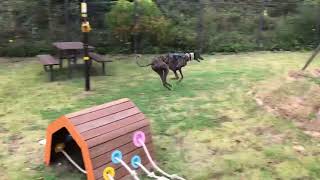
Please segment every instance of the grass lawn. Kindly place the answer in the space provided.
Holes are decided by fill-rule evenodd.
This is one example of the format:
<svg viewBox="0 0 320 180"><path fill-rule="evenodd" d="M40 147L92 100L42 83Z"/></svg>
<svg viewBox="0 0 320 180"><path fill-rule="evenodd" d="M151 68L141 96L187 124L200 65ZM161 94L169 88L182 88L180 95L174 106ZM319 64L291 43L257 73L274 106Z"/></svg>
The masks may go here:
<svg viewBox="0 0 320 180"><path fill-rule="evenodd" d="M148 68L141 68L137 67L132 57L119 56L113 58L119 59L108 66L110 76L93 76L92 81L93 92L83 92L83 80L79 71L72 80L67 80L65 72L57 77L57 81L51 83L47 81L47 76L35 58L0 59L0 180L11 179L15 180L42 179L50 180L59 179L86 179L72 168L62 168L63 166L44 167L43 162L43 146L39 145L38 141L44 138L47 125L61 115L99 104L125 97L130 98L151 119L157 160L165 170L184 176L188 179L202 180L211 179L320 179L320 141L309 137L293 125L291 121L279 118L265 111L256 104L253 94L263 85L273 86L292 69L300 68L310 53L290 52L273 53L269 52L257 52L232 55L222 55L206 56L205 60L200 63L192 62L184 70L185 78L183 82L179 84L169 79L174 87L174 91L168 91L161 86L159 78ZM304 146L305 151L301 153L297 152L292 147L296 145ZM319 65L320 58L317 58L313 66ZM147 60L151 56L143 56Z"/></svg>

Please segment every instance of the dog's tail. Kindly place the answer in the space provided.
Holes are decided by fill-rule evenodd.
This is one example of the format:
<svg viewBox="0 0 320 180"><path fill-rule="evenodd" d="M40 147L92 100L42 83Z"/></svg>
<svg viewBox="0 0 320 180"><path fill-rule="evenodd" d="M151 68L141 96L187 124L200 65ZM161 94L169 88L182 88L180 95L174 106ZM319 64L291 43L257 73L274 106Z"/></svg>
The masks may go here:
<svg viewBox="0 0 320 180"><path fill-rule="evenodd" d="M139 63L139 59L138 58L142 57L139 55L140 56L136 56L136 64L140 67L147 67L152 65L152 63L146 64L148 65L143 65Z"/></svg>

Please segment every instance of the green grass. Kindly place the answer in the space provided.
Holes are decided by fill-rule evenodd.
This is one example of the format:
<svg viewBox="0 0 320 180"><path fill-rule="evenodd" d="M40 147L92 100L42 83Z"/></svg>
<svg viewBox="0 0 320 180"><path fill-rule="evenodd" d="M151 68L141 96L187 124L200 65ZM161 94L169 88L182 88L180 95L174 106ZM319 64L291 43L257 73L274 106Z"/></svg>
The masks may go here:
<svg viewBox="0 0 320 180"><path fill-rule="evenodd" d="M75 170L62 168L58 166L48 167L43 166L43 147L38 144L38 140L45 138L45 132L47 125L61 115L99 104L126 97L134 101L139 108L151 119L157 159L165 170L182 175L188 178L197 180L214 179L320 179L320 141L307 137L289 121L276 117L257 106L252 94L260 85L266 83L272 86L281 83L281 79L289 70L300 68L310 53L288 52L277 53L265 52L256 52L231 55L224 55L206 56L205 60L200 63L192 62L184 69L185 79L181 84L169 80L173 85L173 91L168 91L162 87L159 78L148 68L138 68L131 57L119 56L116 61L108 66L110 76L92 76L92 83L93 90L88 93L83 91L83 81L80 71L76 72L73 80L68 80L65 72L58 76L56 82L48 82L47 77L35 58L1 60L0 72L0 179L44 179L48 180L63 179L85 179ZM305 154L296 153L292 147L294 143L304 146L306 150ZM147 60L152 56L143 56Z"/></svg>

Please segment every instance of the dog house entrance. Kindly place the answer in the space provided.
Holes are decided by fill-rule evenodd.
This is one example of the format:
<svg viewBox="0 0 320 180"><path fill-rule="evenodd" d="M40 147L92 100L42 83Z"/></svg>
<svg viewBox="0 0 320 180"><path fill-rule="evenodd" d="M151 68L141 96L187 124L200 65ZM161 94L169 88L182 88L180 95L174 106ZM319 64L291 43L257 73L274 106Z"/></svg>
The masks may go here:
<svg viewBox="0 0 320 180"><path fill-rule="evenodd" d="M62 128L53 134L53 139L51 147L51 154L50 163L56 163L63 161L67 159L64 154L59 151L59 148L63 148L63 150L81 169L85 169L81 150L77 143L74 140L66 128ZM73 162L68 162L69 165Z"/></svg>

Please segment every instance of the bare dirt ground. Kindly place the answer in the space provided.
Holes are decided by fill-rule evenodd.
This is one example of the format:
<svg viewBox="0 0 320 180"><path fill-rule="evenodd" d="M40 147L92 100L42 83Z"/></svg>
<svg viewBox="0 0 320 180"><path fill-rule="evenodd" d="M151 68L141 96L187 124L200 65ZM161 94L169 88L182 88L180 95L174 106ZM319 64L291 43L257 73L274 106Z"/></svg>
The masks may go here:
<svg viewBox="0 0 320 180"><path fill-rule="evenodd" d="M295 125L304 130L305 133L316 138L320 138L320 79L320 69L314 69L309 71L295 71L293 70L289 71L288 75L277 83L264 85L262 86L272 86L269 91L260 93L258 92L255 96L256 102L266 110L284 118L287 119L293 120Z"/></svg>

